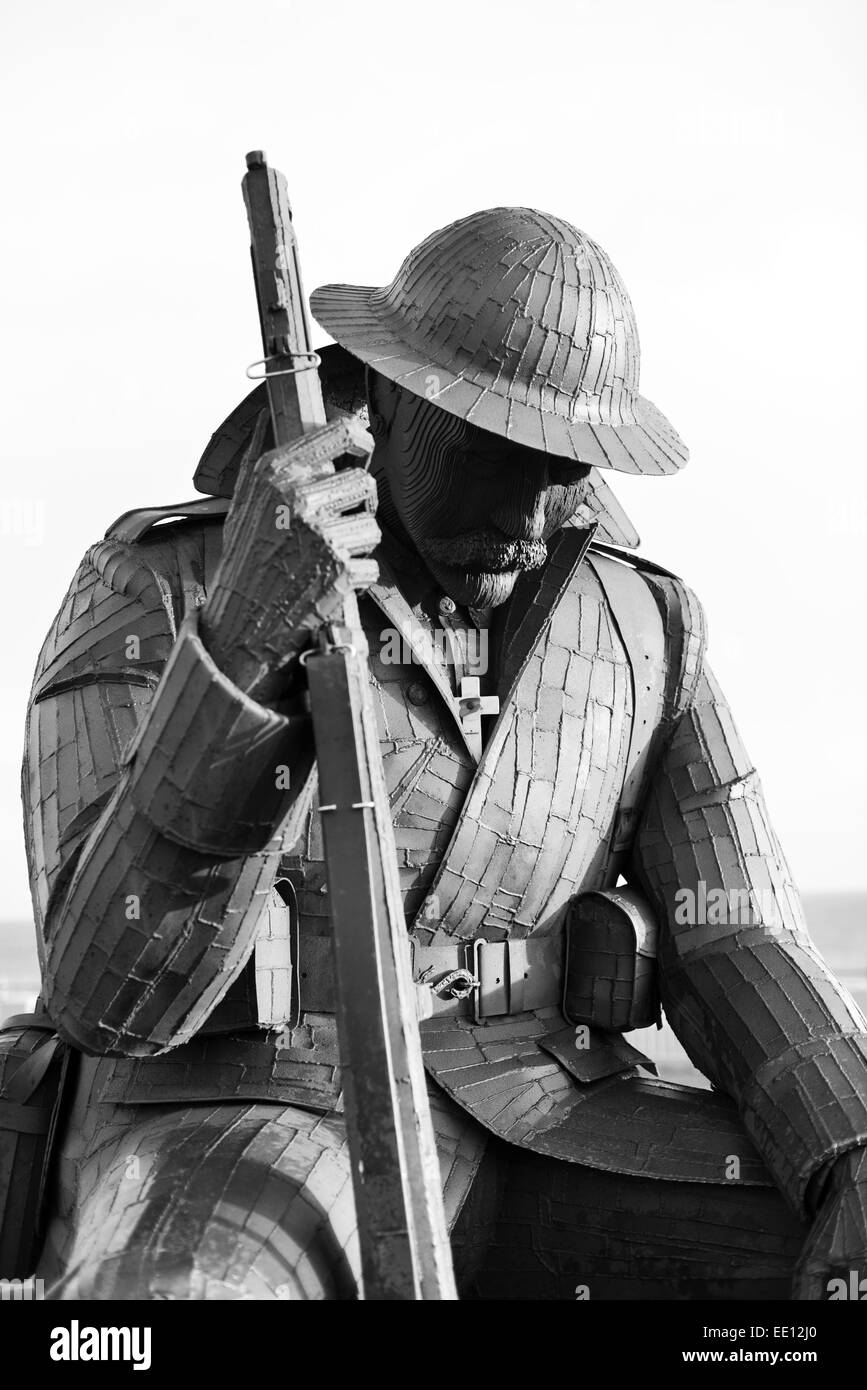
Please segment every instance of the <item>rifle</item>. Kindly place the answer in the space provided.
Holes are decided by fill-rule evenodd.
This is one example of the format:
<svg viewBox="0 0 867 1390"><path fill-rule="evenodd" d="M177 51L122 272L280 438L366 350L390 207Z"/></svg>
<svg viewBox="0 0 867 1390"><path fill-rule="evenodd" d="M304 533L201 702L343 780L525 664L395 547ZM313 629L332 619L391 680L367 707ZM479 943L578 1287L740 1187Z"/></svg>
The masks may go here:
<svg viewBox="0 0 867 1390"><path fill-rule="evenodd" d="M367 648L354 593L344 603L343 622L321 630L315 648L303 654L312 716L335 961L337 1012L347 1130L361 1253L363 1293L367 1300L456 1299L433 1130L428 1103L410 961L389 804L368 677ZM267 165L263 151L248 153L243 189L248 216L268 393L276 445L282 445L327 423L311 340L285 177Z"/></svg>

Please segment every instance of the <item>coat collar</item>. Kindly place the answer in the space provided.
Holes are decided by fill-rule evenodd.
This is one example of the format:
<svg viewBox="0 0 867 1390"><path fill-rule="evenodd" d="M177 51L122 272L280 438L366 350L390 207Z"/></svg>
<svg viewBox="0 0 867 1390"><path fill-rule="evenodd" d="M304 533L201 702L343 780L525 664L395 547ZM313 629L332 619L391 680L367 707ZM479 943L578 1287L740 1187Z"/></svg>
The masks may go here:
<svg viewBox="0 0 867 1390"><path fill-rule="evenodd" d="M501 726L506 725L515 688L549 624L560 599L586 555L596 529L592 524L589 528L565 527L552 543L546 564L539 570L525 573L492 625L492 634L496 647L496 693L500 700L500 710L478 765L478 772L489 760L489 750L500 743ZM465 747L472 755L472 749L466 737L448 671L437 659L427 635L430 626L419 605L410 606L395 571L402 558L393 539L387 536L376 554L380 567L380 579L367 592L412 651L416 662L429 675Z"/></svg>

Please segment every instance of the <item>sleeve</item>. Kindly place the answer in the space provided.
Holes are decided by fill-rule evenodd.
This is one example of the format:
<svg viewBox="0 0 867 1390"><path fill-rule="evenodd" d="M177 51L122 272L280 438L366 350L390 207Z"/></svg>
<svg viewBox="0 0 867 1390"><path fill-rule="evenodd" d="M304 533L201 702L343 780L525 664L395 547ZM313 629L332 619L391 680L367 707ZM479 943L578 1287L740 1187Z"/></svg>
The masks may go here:
<svg viewBox="0 0 867 1390"><path fill-rule="evenodd" d="M43 999L56 1027L75 1047L94 1054L152 1055L187 1041L206 1020L250 955L285 844L294 838L296 815L313 760L307 715L292 718L252 701L217 669L199 638L195 616L177 625L175 595L167 578L151 568L139 547L108 541L88 551L43 648L30 701L23 773L26 841L43 974Z"/></svg>
<svg viewBox="0 0 867 1390"><path fill-rule="evenodd" d="M653 904L661 924L660 983L666 1017L692 1060L713 1082L737 1101L746 1127L793 1207L805 1216L810 1178L837 1155L867 1142L867 1024L851 997L832 975L808 936L798 894L768 816L760 782L740 739L727 704L708 666L703 661L691 698L674 723L644 803L633 852L633 870Z"/></svg>

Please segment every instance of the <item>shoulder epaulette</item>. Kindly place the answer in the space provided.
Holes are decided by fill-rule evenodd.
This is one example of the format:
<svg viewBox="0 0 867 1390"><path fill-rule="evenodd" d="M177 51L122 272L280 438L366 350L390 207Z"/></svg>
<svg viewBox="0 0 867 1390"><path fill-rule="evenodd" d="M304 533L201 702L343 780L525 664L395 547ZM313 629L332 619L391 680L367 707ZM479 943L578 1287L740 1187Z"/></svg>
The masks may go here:
<svg viewBox="0 0 867 1390"><path fill-rule="evenodd" d="M672 579L682 584L684 581L676 574L670 570L648 559L644 556L633 552L627 552L619 548L602 543L593 541L590 546L591 552L598 552L614 559L619 560L633 568Z"/></svg>
<svg viewBox="0 0 867 1390"><path fill-rule="evenodd" d="M221 497L206 497L188 502L160 507L141 508L128 511L118 518L106 531L104 538L129 543L137 542L153 527L160 523L173 520L218 519L224 517L229 507L229 500Z"/></svg>
<svg viewBox="0 0 867 1390"><path fill-rule="evenodd" d="M707 641L707 625L703 608L696 596L684 580L668 569L642 556L624 552L605 544L593 542L589 550L616 560L646 577L654 594L663 622L669 669L673 677L667 695L669 717L677 717L692 701L700 678Z"/></svg>

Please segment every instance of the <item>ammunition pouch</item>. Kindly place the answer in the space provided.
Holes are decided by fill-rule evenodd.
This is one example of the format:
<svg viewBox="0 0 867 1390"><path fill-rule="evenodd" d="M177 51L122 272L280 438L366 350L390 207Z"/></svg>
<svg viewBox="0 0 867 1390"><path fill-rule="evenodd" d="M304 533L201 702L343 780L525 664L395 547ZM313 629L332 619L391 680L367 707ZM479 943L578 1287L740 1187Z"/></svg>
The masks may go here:
<svg viewBox="0 0 867 1390"><path fill-rule="evenodd" d="M44 1013L14 1015L0 1024L0 1279L31 1277L34 1271L42 1242L47 1182L71 1052Z"/></svg>
<svg viewBox="0 0 867 1390"><path fill-rule="evenodd" d="M570 1023L585 1023L608 1031L625 1032L660 1023L660 1012L656 958L658 927L650 905L641 895L626 887L582 893L571 899L565 922L566 944L563 1011Z"/></svg>

